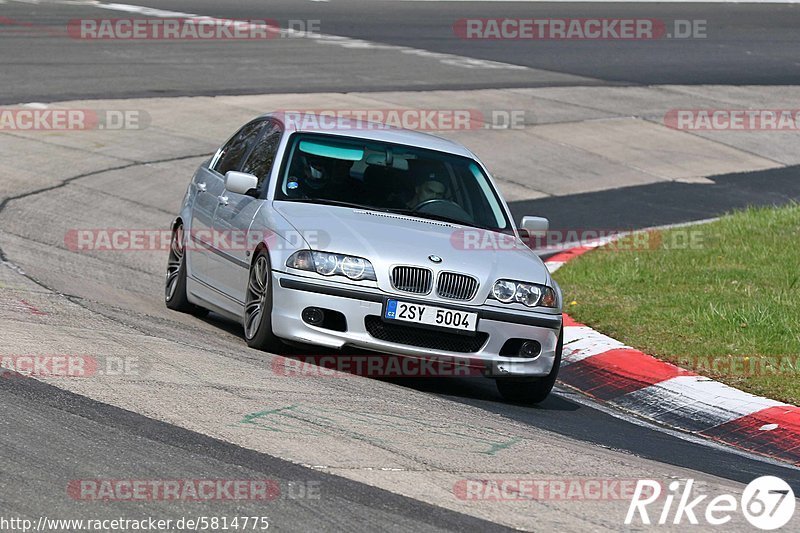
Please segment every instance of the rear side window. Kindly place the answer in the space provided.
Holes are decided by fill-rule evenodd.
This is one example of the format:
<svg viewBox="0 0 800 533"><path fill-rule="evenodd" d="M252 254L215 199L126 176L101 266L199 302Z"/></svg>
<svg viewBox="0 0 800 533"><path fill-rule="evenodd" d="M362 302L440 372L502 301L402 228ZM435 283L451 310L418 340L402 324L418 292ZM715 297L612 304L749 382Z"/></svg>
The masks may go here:
<svg viewBox="0 0 800 533"><path fill-rule="evenodd" d="M261 188L262 184L269 176L274 163L282 135L282 130L276 123L269 123L247 160L242 167L240 171L254 174L258 179L258 187Z"/></svg>
<svg viewBox="0 0 800 533"><path fill-rule="evenodd" d="M235 134L221 150L214 168L218 172L223 175L232 170L238 171L247 155L258 137L264 122L262 121L249 124L245 126Z"/></svg>

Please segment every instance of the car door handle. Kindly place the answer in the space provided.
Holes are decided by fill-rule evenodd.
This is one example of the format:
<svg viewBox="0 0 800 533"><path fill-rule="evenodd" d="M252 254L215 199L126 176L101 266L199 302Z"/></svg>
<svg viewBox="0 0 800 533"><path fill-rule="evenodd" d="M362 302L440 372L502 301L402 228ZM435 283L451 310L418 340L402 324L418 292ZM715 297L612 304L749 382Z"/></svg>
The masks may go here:
<svg viewBox="0 0 800 533"><path fill-rule="evenodd" d="M228 205L228 197L226 196L219 196L217 197L218 199L219 205L226 206Z"/></svg>
<svg viewBox="0 0 800 533"><path fill-rule="evenodd" d="M197 188L199 192L206 192L207 190L207 188L206 183L198 183L197 186Z"/></svg>

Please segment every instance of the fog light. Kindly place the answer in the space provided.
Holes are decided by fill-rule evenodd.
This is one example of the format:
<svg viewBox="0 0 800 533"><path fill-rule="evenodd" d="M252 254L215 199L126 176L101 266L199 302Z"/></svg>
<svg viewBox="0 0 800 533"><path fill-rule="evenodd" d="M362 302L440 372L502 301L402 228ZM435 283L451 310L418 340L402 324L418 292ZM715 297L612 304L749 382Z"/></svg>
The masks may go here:
<svg viewBox="0 0 800 533"><path fill-rule="evenodd" d="M521 346L518 353L519 357L530 358L535 358L540 354L541 350L541 344L536 341L525 341Z"/></svg>
<svg viewBox="0 0 800 533"><path fill-rule="evenodd" d="M314 325L320 325L323 321L325 316L323 310L315 307L309 307L304 309L301 315L303 321L309 324Z"/></svg>

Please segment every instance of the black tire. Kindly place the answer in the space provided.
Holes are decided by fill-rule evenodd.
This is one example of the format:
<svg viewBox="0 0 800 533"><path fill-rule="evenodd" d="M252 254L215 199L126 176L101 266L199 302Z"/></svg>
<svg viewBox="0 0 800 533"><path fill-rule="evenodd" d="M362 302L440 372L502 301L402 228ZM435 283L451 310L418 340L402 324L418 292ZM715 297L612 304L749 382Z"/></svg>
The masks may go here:
<svg viewBox="0 0 800 533"><path fill-rule="evenodd" d="M175 311L187 313L200 317L207 314L208 310L189 302L187 297L186 284L186 266L183 225L179 224L174 229L172 233L165 283L165 303L168 308Z"/></svg>
<svg viewBox="0 0 800 533"><path fill-rule="evenodd" d="M267 251L261 250L254 259L249 272L243 321L246 343L252 348L275 353L279 353L286 347L281 340L273 334L271 324L272 302L272 289L270 260Z"/></svg>
<svg viewBox="0 0 800 533"><path fill-rule="evenodd" d="M529 405L540 403L546 399L550 393L556 381L561 361L563 346L563 327L560 332L556 348L555 358L553 367L551 371L546 377L531 379L500 378L496 379L496 386L499 392L505 401L512 403Z"/></svg>

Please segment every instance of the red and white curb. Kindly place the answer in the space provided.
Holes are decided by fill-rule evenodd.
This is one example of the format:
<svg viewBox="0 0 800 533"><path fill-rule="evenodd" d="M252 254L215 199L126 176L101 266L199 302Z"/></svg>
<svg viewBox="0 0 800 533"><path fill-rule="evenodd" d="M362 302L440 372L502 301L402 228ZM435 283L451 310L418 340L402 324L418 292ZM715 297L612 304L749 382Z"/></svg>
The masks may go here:
<svg viewBox="0 0 800 533"><path fill-rule="evenodd" d="M601 402L665 426L717 441L743 450L800 465L800 407L753 395L657 359L598 332L564 314L564 347L559 381ZM544 261L552 273L566 262L602 244L592 243L558 253Z"/></svg>

